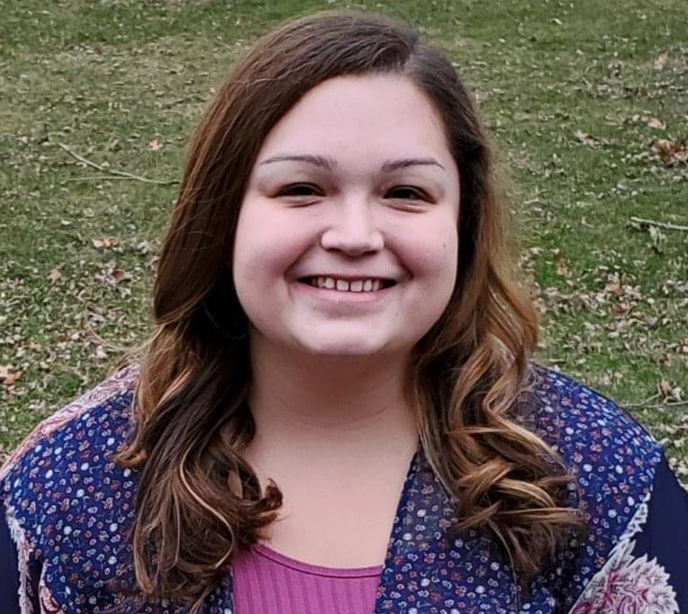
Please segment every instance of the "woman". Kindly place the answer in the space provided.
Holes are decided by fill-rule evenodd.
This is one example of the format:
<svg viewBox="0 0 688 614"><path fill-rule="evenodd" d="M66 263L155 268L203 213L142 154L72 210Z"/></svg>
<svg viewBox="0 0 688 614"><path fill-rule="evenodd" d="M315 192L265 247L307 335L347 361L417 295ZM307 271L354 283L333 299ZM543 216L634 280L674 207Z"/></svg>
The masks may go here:
<svg viewBox="0 0 688 614"><path fill-rule="evenodd" d="M191 145L177 205L161 255L154 291L155 333L134 362L36 428L12 456L0 475L4 507L3 570L4 612L190 612L251 614L267 612L641 612L665 614L688 610L688 574L680 548L688 545L688 501L653 439L610 400L531 361L538 331L533 307L510 275L487 142L466 90L448 60L405 26L367 14L327 13L291 21L261 39L237 65L204 116Z"/></svg>

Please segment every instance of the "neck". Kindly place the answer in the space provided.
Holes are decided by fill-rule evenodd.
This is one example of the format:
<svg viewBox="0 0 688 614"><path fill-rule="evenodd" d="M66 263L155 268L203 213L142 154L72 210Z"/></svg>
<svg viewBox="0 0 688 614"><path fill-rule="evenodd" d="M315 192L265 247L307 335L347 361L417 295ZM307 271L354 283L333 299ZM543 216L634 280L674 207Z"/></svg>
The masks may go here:
<svg viewBox="0 0 688 614"><path fill-rule="evenodd" d="M334 454L343 458L373 458L391 451L404 455L416 448L418 439L416 422L405 393L405 382L408 358L403 356L347 357L325 357L299 354L289 349L276 347L259 338L251 341L252 388L248 401L256 424L256 436L249 446L250 456L279 458L283 454L293 455L295 451L305 458L311 455Z"/></svg>

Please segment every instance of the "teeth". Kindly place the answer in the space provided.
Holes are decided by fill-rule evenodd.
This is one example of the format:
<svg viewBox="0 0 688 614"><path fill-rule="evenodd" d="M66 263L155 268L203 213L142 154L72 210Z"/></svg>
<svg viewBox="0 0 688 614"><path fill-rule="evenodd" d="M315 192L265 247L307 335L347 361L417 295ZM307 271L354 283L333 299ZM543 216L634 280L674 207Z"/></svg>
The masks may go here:
<svg viewBox="0 0 688 614"><path fill-rule="evenodd" d="M332 278L332 277L317 276L310 279L310 284L321 289L336 289L337 291L368 292L376 291L380 290L383 284L382 280L378 279L367 279L355 280L350 282L346 280Z"/></svg>

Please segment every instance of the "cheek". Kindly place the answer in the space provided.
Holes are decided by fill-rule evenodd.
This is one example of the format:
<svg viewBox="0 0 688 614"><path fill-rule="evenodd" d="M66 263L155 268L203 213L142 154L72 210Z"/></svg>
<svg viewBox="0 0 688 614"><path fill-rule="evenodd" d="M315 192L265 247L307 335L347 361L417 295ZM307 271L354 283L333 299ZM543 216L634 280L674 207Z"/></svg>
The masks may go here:
<svg viewBox="0 0 688 614"><path fill-rule="evenodd" d="M238 293L242 287L260 286L264 292L267 287L263 282L267 279L273 279L277 276L283 276L288 267L296 260L303 249L303 230L299 231L299 225L294 223L293 216L285 216L260 206L259 203L247 202L242 208L238 222L233 253L233 274Z"/></svg>
<svg viewBox="0 0 688 614"><path fill-rule="evenodd" d="M449 224L433 225L429 228L419 228L407 243L408 247L405 260L407 261L411 274L433 286L442 293L452 292L457 273L458 235L456 228Z"/></svg>

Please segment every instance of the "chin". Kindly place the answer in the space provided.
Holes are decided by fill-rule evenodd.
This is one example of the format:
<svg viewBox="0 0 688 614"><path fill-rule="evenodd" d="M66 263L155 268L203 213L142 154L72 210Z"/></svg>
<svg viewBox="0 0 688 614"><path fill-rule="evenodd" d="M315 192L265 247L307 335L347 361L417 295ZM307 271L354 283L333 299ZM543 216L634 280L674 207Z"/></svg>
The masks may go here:
<svg viewBox="0 0 688 614"><path fill-rule="evenodd" d="M389 352L387 345L377 340L370 339L370 335L365 336L343 335L335 336L329 335L325 338L314 339L312 335L314 331L312 331L308 338L297 339L296 342L300 349L315 356L330 357L339 357L343 358L352 357L362 357L379 355L384 354Z"/></svg>
<svg viewBox="0 0 688 614"><path fill-rule="evenodd" d="M378 348L374 348L366 344L355 344L334 343L330 344L319 344L315 345L311 344L307 346L300 346L306 352L315 356L328 357L337 357L344 358L363 357L383 354L384 352Z"/></svg>

